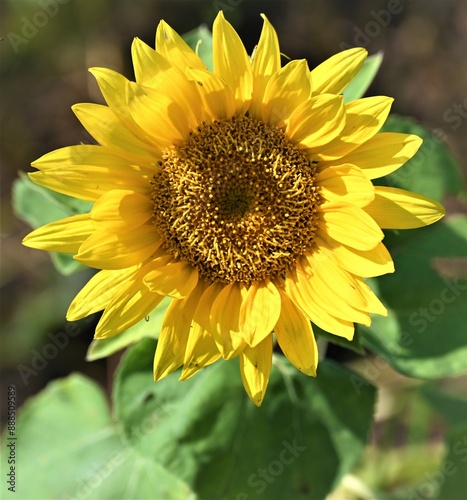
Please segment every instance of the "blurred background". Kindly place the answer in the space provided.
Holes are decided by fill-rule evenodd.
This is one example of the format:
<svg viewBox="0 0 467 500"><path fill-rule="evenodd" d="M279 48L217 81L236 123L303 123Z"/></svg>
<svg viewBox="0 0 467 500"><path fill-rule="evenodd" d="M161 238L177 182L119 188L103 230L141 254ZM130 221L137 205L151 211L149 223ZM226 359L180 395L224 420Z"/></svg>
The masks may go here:
<svg viewBox="0 0 467 500"><path fill-rule="evenodd" d="M250 54L258 40L262 25L259 13L265 13L278 32L282 53L293 59L306 58L313 67L340 50L356 46L365 46L371 54L384 50L384 64L367 94L394 96L393 112L415 118L450 148L466 175L467 169L467 2L463 0L294 0L258 1L242 0L168 1L146 0L1 0L0 44L1 106L1 220L2 242L1 267L1 359L3 384L16 384L19 404L40 390L51 380L78 369L108 387L118 356L102 361L86 362L85 357L98 317L67 325L64 320L69 302L91 275L87 270L65 277L56 272L47 253L22 247L21 240L31 229L16 217L11 208L11 190L18 173L32 171L30 163L47 152L64 146L93 142L69 109L77 102L103 102L94 79L86 70L93 66L103 66L133 77L129 47L135 35L153 46L156 23L162 18L182 34L204 23L210 28L219 8L236 28ZM418 394L418 382L406 379L387 368L374 382L381 387L378 415L371 443L357 473L358 477L388 494L402 484L417 483L436 467L443 452L442 438L445 428ZM467 396L467 383L465 377L442 381L442 387ZM350 360L351 366L371 378L366 360ZM447 200L448 215L465 210L457 200ZM63 336L66 346L51 349ZM331 349L330 355L340 359L340 349ZM345 494L337 492L334 498L351 498ZM358 490L359 484L343 486Z"/></svg>

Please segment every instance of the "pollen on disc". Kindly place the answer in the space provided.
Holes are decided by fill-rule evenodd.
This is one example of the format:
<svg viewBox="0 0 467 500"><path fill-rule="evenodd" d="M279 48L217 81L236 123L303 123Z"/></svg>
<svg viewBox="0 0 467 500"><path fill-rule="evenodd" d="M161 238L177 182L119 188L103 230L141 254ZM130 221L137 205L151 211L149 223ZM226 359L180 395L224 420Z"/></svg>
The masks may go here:
<svg viewBox="0 0 467 500"><path fill-rule="evenodd" d="M312 246L317 223L316 211L321 199L315 181L315 165L306 155L289 141L282 130L270 126L261 121L243 115L198 126L183 144L169 148L164 153L160 169L151 182L154 205L154 223L161 233L167 251L197 267L198 271L209 281L249 283L279 276Z"/></svg>

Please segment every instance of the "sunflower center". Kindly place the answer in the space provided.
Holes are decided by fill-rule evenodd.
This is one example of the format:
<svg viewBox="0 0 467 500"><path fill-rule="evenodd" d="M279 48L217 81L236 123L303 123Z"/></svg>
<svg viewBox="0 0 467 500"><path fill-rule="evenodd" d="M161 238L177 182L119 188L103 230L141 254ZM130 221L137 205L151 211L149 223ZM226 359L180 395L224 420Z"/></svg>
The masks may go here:
<svg viewBox="0 0 467 500"><path fill-rule="evenodd" d="M209 281L250 283L284 274L287 267L312 246L317 223L316 212L320 199L315 180L315 165L287 139L283 131L246 116L235 116L231 118L200 125L183 144L169 148L164 152L161 167L152 182L154 206L154 222L164 240L164 245L168 252L192 264Z"/></svg>

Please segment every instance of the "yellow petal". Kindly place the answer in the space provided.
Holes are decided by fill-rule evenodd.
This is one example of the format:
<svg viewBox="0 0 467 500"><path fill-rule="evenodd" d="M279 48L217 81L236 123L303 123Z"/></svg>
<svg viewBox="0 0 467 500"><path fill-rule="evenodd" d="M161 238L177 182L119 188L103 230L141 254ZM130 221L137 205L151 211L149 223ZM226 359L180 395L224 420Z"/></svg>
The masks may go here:
<svg viewBox="0 0 467 500"><path fill-rule="evenodd" d="M203 368L212 364L222 358L222 356L218 349L213 337L207 330L201 329L191 330L189 338L190 345L187 349L188 356L186 356L183 369L179 380L186 380L190 378Z"/></svg>
<svg viewBox="0 0 467 500"><path fill-rule="evenodd" d="M165 58L139 39L135 38L132 44L131 50L132 58L136 80L139 84L149 85L153 82L155 82L162 72L171 68L173 66Z"/></svg>
<svg viewBox="0 0 467 500"><path fill-rule="evenodd" d="M281 66L279 43L277 34L273 27L265 15L261 14L263 21L263 26L259 41L254 53L252 64L252 69L256 84L256 78L262 76L270 76L279 70Z"/></svg>
<svg viewBox="0 0 467 500"><path fill-rule="evenodd" d="M239 324L241 333L246 342L252 347L256 346L267 336L271 333L280 315L281 301L279 292L274 284L268 280L252 283L248 288L244 296L240 311L240 322Z"/></svg>
<svg viewBox="0 0 467 500"><path fill-rule="evenodd" d="M151 262L141 268L126 280L122 285L119 292L107 306L96 328L95 338L99 339L111 337L126 330L147 316L161 301L164 297L149 291L143 282L144 276L155 265Z"/></svg>
<svg viewBox="0 0 467 500"><path fill-rule="evenodd" d="M188 339L189 327L185 328L186 323L181 321L182 307L183 300L178 300L174 299L170 304L165 314L158 340L154 361L154 380L158 381L173 372L183 364L183 357L186 345Z"/></svg>
<svg viewBox="0 0 467 500"><path fill-rule="evenodd" d="M375 135L349 154L339 160L332 161L332 165L351 164L358 166L369 179L373 179L388 175L399 168L415 155L423 142L421 138L415 135L398 133L383 132Z"/></svg>
<svg viewBox="0 0 467 500"><path fill-rule="evenodd" d="M198 273L197 269L187 262L171 262L152 271L147 274L144 281L149 290L156 293L173 297L178 299L186 297L191 293L198 283Z"/></svg>
<svg viewBox="0 0 467 500"><path fill-rule="evenodd" d="M239 319L240 321L240 310L242 302L242 295L239 283L233 282L233 283L223 286L213 302L211 310L211 326L214 339L220 352L225 359L230 359L236 356L245 345L240 328Z"/></svg>
<svg viewBox="0 0 467 500"><path fill-rule="evenodd" d="M131 186L132 190L142 193L149 193L150 182L155 172L155 167L150 165L134 166L129 160L115 154L103 147L94 145L77 145L59 149L46 154L33 162L32 166L41 171L29 174L32 181L55 191L84 200L95 201L104 193L111 190Z"/></svg>
<svg viewBox="0 0 467 500"><path fill-rule="evenodd" d="M90 267L94 267L100 269L121 269L135 265L144 261L152 255L160 245L161 241L154 227L149 223L131 230L123 231L119 233L114 233L94 232L80 247L79 252L75 257L76 260Z"/></svg>
<svg viewBox="0 0 467 500"><path fill-rule="evenodd" d="M128 107L126 103L126 88L128 81L124 76L112 70L105 68L90 68L89 70L96 79L102 94L107 104L123 124L139 138L144 140L145 136L144 131L139 128L132 119L129 113Z"/></svg>
<svg viewBox="0 0 467 500"><path fill-rule="evenodd" d="M356 283L358 291L364 299L366 303L365 308L366 311L383 316L387 316L388 314L387 310L385 307L371 289L363 279L355 275L354 279L354 283Z"/></svg>
<svg viewBox="0 0 467 500"><path fill-rule="evenodd" d="M340 202L353 204L359 207L364 207L375 198L374 187L370 180L365 176L359 168L348 165L343 165L339 167L328 167L317 174L316 179L320 187L320 193L326 201L339 203Z"/></svg>
<svg viewBox="0 0 467 500"><path fill-rule="evenodd" d="M335 317L354 322L358 322L367 326L371 324L369 313L373 313L387 316L387 310L371 290L361 277L353 275L338 266L332 253L322 247L301 259L297 263L297 274L299 278L302 272L308 277L308 281L303 280L304 284L309 286L308 294L313 295L322 307ZM300 264L305 262L309 263L301 268Z"/></svg>
<svg viewBox="0 0 467 500"><path fill-rule="evenodd" d="M310 72L310 77L313 89L313 95L325 93L340 94L358 72L367 57L367 51L363 48L358 47L343 51L331 57L322 63Z"/></svg>
<svg viewBox="0 0 467 500"><path fill-rule="evenodd" d="M106 168L110 175L118 175L124 171L135 176L135 182L137 177L143 177L150 180L154 174L155 168L152 161L149 163L141 163L136 165L126 158L114 153L109 149L98 145L83 144L79 145L65 147L48 153L31 163L31 165L41 171L47 173L61 169L73 169L73 167L102 168Z"/></svg>
<svg viewBox="0 0 467 500"><path fill-rule="evenodd" d="M171 66L159 73L154 79L147 81L143 85L132 83L127 84L127 94L143 94L155 99L162 94L178 105L177 108L182 108L190 127L197 126L200 121L202 115L200 103L198 97L197 86L194 82L189 80L185 73L181 71L175 66ZM168 110L170 119L176 124L178 120L176 116L178 112L173 105Z"/></svg>
<svg viewBox="0 0 467 500"><path fill-rule="evenodd" d="M310 152L314 154L314 159L328 161L343 157L353 151L359 146L373 137L380 129L388 116L393 99L388 97L380 96L375 96L356 100L349 103L345 104L346 114L346 124L340 135L335 139L321 148L310 148Z"/></svg>
<svg viewBox="0 0 467 500"><path fill-rule="evenodd" d="M318 305L334 317L347 321L360 323L369 326L371 322L369 315L365 310L366 302L356 288L352 275L341 268L321 250L317 250L296 262L298 279L298 286L307 288L307 294L313 294Z"/></svg>
<svg viewBox="0 0 467 500"><path fill-rule="evenodd" d="M124 230L130 230L140 226L145 223L152 217L153 205L152 200L147 197L129 190L113 190L106 193L96 201L90 215L96 229L101 231L114 232L118 232Z"/></svg>
<svg viewBox="0 0 467 500"><path fill-rule="evenodd" d="M222 77L228 84L234 93L237 107L236 114L244 114L248 109L252 96L253 80L250 62L248 55L239 36L234 29L225 19L221 10L213 23L213 61L214 73Z"/></svg>
<svg viewBox="0 0 467 500"><path fill-rule="evenodd" d="M299 277L295 269L288 270L284 285L284 290L287 295L293 302L311 321L324 330L334 334L352 340L354 333L354 327L353 323L333 316L319 305L314 294L310 289L308 277L306 280L302 272Z"/></svg>
<svg viewBox="0 0 467 500"><path fill-rule="evenodd" d="M23 244L28 247L49 251L73 254L77 252L85 240L94 232L94 228L88 214L80 214L47 224L29 233L23 240Z"/></svg>
<svg viewBox="0 0 467 500"><path fill-rule="evenodd" d="M280 348L289 361L300 371L311 376L316 376L316 372L318 364L318 349L310 322L285 294L281 292L281 313L278 321L274 329Z"/></svg>
<svg viewBox="0 0 467 500"><path fill-rule="evenodd" d="M441 204L434 200L416 193L396 188L388 187L375 187L375 193L376 195L374 200L364 209L377 223L381 228L394 229L406 229L417 228L429 225L441 219L445 214L445 209Z"/></svg>
<svg viewBox="0 0 467 500"><path fill-rule="evenodd" d="M313 151L322 146L330 142L339 135L345 125L345 118L344 105L342 96L337 96L329 94L324 94L309 99L299 105L287 120L286 133L291 141L303 148L307 148Z"/></svg>
<svg viewBox="0 0 467 500"><path fill-rule="evenodd" d="M248 395L254 404L259 407L264 399L269 380L272 362L272 335L271 334L255 347L246 346L240 356L240 369L243 385Z"/></svg>
<svg viewBox="0 0 467 500"><path fill-rule="evenodd" d="M200 282L190 295L184 299L180 300L173 300L169 306L164 317L157 345L154 361L154 379L157 381L163 378L175 370L183 364L184 357L190 331L191 324L194 312L198 304L201 295L205 288L204 283Z"/></svg>
<svg viewBox="0 0 467 500"><path fill-rule="evenodd" d="M181 103L155 89L129 82L127 89L127 96L129 109L132 116L135 121L151 138L153 142L158 148L162 149L176 143L182 143L186 138L190 130L196 127L198 123L193 113L190 112L191 106L184 108Z"/></svg>
<svg viewBox="0 0 467 500"><path fill-rule="evenodd" d="M133 166L129 160L112 152L108 149L98 145L82 144L62 148L52 151L40 157L31 164L34 167L45 172L59 168L63 168L75 166L97 166L120 169L139 170L142 172L148 172L153 169L149 165L142 167Z"/></svg>
<svg viewBox="0 0 467 500"><path fill-rule="evenodd" d="M205 286L199 299L191 324L191 330L189 336L184 358L184 367L180 379L185 380L192 376L205 366L211 364L221 358L221 355L211 332L210 316L212 305L218 294L222 290L225 285L219 282L215 282L208 287Z"/></svg>
<svg viewBox="0 0 467 500"><path fill-rule="evenodd" d="M143 194L149 194L149 179L134 174L130 172L120 171L103 167L82 166L84 167L73 167L69 169L64 169L60 168L49 170L45 172L34 172L28 174L29 178L35 183L57 192L83 200L94 201L110 190L123 188L131 185L134 191Z"/></svg>
<svg viewBox="0 0 467 500"><path fill-rule="evenodd" d="M382 240L384 235L377 223L362 209L352 205L337 204L325 203L319 207L320 213L320 219L318 223L318 236L323 232L339 242L358 250L370 250L376 247Z"/></svg>
<svg viewBox="0 0 467 500"><path fill-rule="evenodd" d="M373 277L394 272L394 264L390 255L383 243L379 243L374 249L366 251L362 251L347 247L334 240L324 233L319 233L324 240L316 236L316 242L319 247L332 254L332 258L344 269L356 275L364 277Z"/></svg>
<svg viewBox="0 0 467 500"><path fill-rule="evenodd" d="M249 111L250 116L260 119L262 118L261 105L266 86L271 76L279 70L281 66L280 59L280 52L278 38L274 29L264 14L260 14L264 22L259 42L254 52L252 64L253 80L253 93L252 102Z"/></svg>
<svg viewBox="0 0 467 500"><path fill-rule="evenodd" d="M151 164L157 162L161 156L160 151L139 139L126 128L111 109L106 106L94 104L77 104L72 107L72 109L84 127L97 141L100 145L108 148L113 152L138 164Z"/></svg>
<svg viewBox="0 0 467 500"><path fill-rule="evenodd" d="M206 70L187 68L186 73L188 78L196 82L200 98L203 104L202 106L214 120L221 119L226 119L232 117L235 112L236 106L235 99L232 91L225 81L220 77Z"/></svg>
<svg viewBox="0 0 467 500"><path fill-rule="evenodd" d="M68 321L76 321L96 312L105 309L115 296L120 292L122 284L126 282L131 275L135 273L137 266L120 270L103 270L94 275L75 297L69 307L66 317Z"/></svg>
<svg viewBox="0 0 467 500"><path fill-rule="evenodd" d="M272 75L266 86L262 102L262 120L272 125L281 127L296 109L310 97L311 89L308 77L308 66L306 60L295 60L290 62L281 69Z"/></svg>
<svg viewBox="0 0 467 500"><path fill-rule="evenodd" d="M174 65L184 72L187 67L191 67L201 69L206 69L202 61L199 57L188 45L178 33L169 26L166 22L162 20L157 27L156 36L156 50Z"/></svg>

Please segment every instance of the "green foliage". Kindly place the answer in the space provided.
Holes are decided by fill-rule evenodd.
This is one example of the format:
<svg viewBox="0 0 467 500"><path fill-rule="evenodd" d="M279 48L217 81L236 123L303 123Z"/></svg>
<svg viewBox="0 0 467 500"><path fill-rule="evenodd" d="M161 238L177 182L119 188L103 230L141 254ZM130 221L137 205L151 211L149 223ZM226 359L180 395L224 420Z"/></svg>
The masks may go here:
<svg viewBox="0 0 467 500"><path fill-rule="evenodd" d="M20 178L15 181L13 188L13 208L16 216L29 224L34 228L71 216L84 213L91 209L92 203L61 194L50 190L34 183L24 174L20 174ZM51 257L55 267L62 274L68 275L84 267L73 259L72 255L60 253L51 253Z"/></svg>
<svg viewBox="0 0 467 500"><path fill-rule="evenodd" d="M466 490L467 466L467 425L464 420L464 425L452 429L447 434L445 440L446 454L442 463L436 475L432 480L440 487L436 499L441 500L459 498L459 493ZM467 416L465 413L464 418Z"/></svg>
<svg viewBox="0 0 467 500"><path fill-rule="evenodd" d="M421 393L450 428L445 437L445 455L437 471L423 484L415 488L421 492L422 486L426 489L430 486L436 493L435 498L442 500L459 498L460 492L465 491L467 474L467 399L445 393L428 385Z"/></svg>
<svg viewBox="0 0 467 500"><path fill-rule="evenodd" d="M359 327L362 344L383 358L397 370L410 376L425 378L435 378L460 374L467 370L467 346L465 332L467 321L467 280L454 278L459 261L453 259L464 256L467 245L467 225L465 216L458 216L417 231L399 247L391 251L395 263L396 273L378 278L378 295L388 309L389 317L375 316L369 328Z"/></svg>
<svg viewBox="0 0 467 500"><path fill-rule="evenodd" d="M383 61L383 51L378 52L378 53L368 57L355 77L343 91L344 101L349 102L362 97L363 96L374 79Z"/></svg>
<svg viewBox="0 0 467 500"><path fill-rule="evenodd" d="M174 374L155 384L152 378L153 341L148 339L135 346L125 357L117 374L114 398L116 416L122 424L126 436L141 453L149 458L161 460L168 469L192 485L201 498L234 498L241 493L256 498L283 498L288 495L298 498L322 498L353 465L363 450L372 419L375 390L358 376L330 362L321 363L318 379L308 378L298 373L281 357L277 358L270 380L267 397L260 410L253 406L245 394L239 375L237 361L216 363L187 381L179 382ZM152 420L158 423L141 440L135 431Z"/></svg>
<svg viewBox="0 0 467 500"><path fill-rule="evenodd" d="M421 389L421 394L443 419L449 425L453 427L461 426L465 426L467 422L467 399L459 397L460 396L440 391L440 390L431 385L427 385Z"/></svg>
<svg viewBox="0 0 467 500"><path fill-rule="evenodd" d="M103 393L91 382L76 374L54 383L24 406L18 421L17 432L21 437L21 450L17 467L29 481L17 481L19 498L59 498L64 495L91 498L193 498L193 491L200 498L253 498L280 499L288 497L322 499L353 466L362 453L372 421L375 398L375 389L359 376L329 361L321 363L318 379L309 378L293 369L283 357L276 357L266 400L260 410L252 405L243 389L236 361L220 362L184 382L179 382L175 374L157 383L153 382L152 365L155 343L154 339L144 339L126 354L117 372L113 396L115 415L111 420Z"/></svg>
<svg viewBox="0 0 467 500"><path fill-rule="evenodd" d="M209 71L213 71L212 46L212 36L211 31L204 25L202 25L197 28L183 35L183 38L188 45L194 50L195 50Z"/></svg>
<svg viewBox="0 0 467 500"><path fill-rule="evenodd" d="M388 231L384 241L394 260L396 272L370 281L376 293L388 309L389 317L374 317L370 328L359 327L362 344L381 356L398 371L414 377L435 378L460 374L467 370L467 345L465 341L465 325L467 321L467 282L462 271L467 241L467 218L460 215L439 222L426 228L404 231ZM461 176L456 162L441 140L410 119L398 117L390 117L382 130L416 134L424 138L424 143L416 155L402 168L380 180L381 184L407 189L442 201L449 195L460 195L463 191Z"/></svg>
<svg viewBox="0 0 467 500"><path fill-rule="evenodd" d="M456 161L442 139L422 126L416 123L413 119L391 115L387 120L381 131L386 132L399 132L418 135L425 141L415 156L402 167L384 178L382 182L386 185L402 188L422 194L441 202L449 195L458 195L465 191L460 170Z"/></svg>
<svg viewBox="0 0 467 500"><path fill-rule="evenodd" d="M313 324L313 331L315 335L321 337L327 341L333 344L344 348L354 352L358 354L363 355L365 351L360 341L360 336L358 331L355 332L354 338L350 341L342 337L337 336L329 333L323 330L317 326Z"/></svg>
<svg viewBox="0 0 467 500"><path fill-rule="evenodd" d="M18 449L16 466L17 474L16 492L6 492L4 498L19 498L23 500L43 498L86 498L99 500L105 498L147 498L182 499L190 497L190 490L188 486L154 461L149 460L137 453L123 438L117 425L112 421L104 395L94 382L76 374L65 379L54 382L24 406L17 421ZM6 475L6 460L2 460L3 467L2 476Z"/></svg>
<svg viewBox="0 0 467 500"><path fill-rule="evenodd" d="M172 300L170 297L166 297L151 313L148 318L142 320L132 327L118 335L105 339L94 339L89 346L86 357L87 361L94 361L111 355L147 337L154 338L158 338L165 313Z"/></svg>
<svg viewBox="0 0 467 500"><path fill-rule="evenodd" d="M366 444L373 417L376 390L367 380L329 360L321 361L317 379L307 377L293 369L282 356L275 357L266 399L260 409L251 404L242 386L237 360L215 363L187 381L179 382L174 374L157 383L153 381L152 366L157 335L170 299L165 300L144 320L122 334L106 340L93 340L86 358L94 361L136 343L125 355L117 371L113 394L113 417L102 392L94 383L76 374L53 383L24 406L17 421L21 444L17 467L24 479L17 482L17 498L226 498L243 499L324 498L357 463ZM457 278L467 243L467 218L459 216L417 231L388 232L385 241L395 261L396 273L369 281L389 311L389 318L375 317L370 328L359 327L353 342L316 330L319 336L361 355L366 347L385 359L395 369L412 377L435 378L460 374L467 370L467 347L465 339L467 281ZM465 195L458 166L442 140L408 118L390 117L382 130L418 134L425 141L418 154L401 169L377 182L414 191L441 201L448 195ZM446 453L435 491L439 499L456 498L465 487L467 446L466 401L427 391L425 397L453 427L446 437ZM17 215L34 227L90 210L92 204L53 192L34 184L24 175L14 185L14 208ZM377 73L383 59L382 52L369 57L358 74L343 93L346 102L362 97ZM183 36L208 67L212 71L212 40L210 31L204 25ZM59 272L69 274L82 267L69 255L55 254L51 256ZM422 492L423 483L416 488L416 493Z"/></svg>

